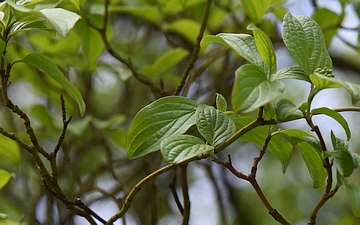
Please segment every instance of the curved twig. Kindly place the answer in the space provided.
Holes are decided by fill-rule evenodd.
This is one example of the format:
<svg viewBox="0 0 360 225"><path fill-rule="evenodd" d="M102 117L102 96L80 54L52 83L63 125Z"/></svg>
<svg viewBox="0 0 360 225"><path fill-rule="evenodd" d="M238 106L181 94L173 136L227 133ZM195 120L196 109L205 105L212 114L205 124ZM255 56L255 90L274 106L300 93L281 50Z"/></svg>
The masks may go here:
<svg viewBox="0 0 360 225"><path fill-rule="evenodd" d="M201 25L193 51L190 59L183 73L182 78L180 83L175 90L173 94L174 95L178 95L183 88L188 77L190 72L194 66L195 61L197 60L200 49L200 43L201 41L206 28L207 22L209 15L210 8L212 0L207 0L206 3Z"/></svg>

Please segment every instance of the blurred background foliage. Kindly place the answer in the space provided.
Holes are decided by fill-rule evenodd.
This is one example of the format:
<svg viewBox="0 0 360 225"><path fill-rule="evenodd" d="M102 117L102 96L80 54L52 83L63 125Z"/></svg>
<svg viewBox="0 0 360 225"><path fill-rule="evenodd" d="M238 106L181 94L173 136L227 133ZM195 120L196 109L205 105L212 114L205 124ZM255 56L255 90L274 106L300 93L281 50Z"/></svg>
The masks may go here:
<svg viewBox="0 0 360 225"><path fill-rule="evenodd" d="M131 68L111 55L99 32L91 26L101 27L104 16L104 1L96 0L89 1L81 0L79 9L72 1L50 1L44 0L32 6L43 7L47 4L57 4L82 16L68 36L64 38L41 31L32 31L15 35L8 46L9 61L20 59L30 52L40 52L55 62L67 78L80 90L87 107L85 117L80 117L76 105L59 84L35 69L23 64L13 66L9 94L10 98L29 115L38 139L45 149L53 149L62 131L60 94L64 95L68 114L74 116L57 159L59 170L59 182L69 200L79 197L96 212L107 220L123 205L123 199L136 183L164 163L157 152L129 162L124 149L126 132L132 119L139 110L162 95L173 93L189 60L200 27L206 0L110 0L106 37L110 46L132 65L139 75L159 87L161 94L132 73ZM360 0L309 0L303 1L287 0L213 0L205 34L217 34L222 32L241 33L251 33L245 28L252 22L269 35L274 44L278 59L278 69L294 64L281 39L281 21L286 12L290 11L294 15L307 15L317 21L323 30L335 68L335 74L345 80L360 83ZM208 159L189 164L189 177L191 208L190 224L206 224L269 225L277 223L268 213L249 184L235 177L223 168ZM0 168L13 172L13 178L0 192L0 212L8 214L9 220L0 224L87 224L85 220L69 212L63 204L52 197L42 186L38 172L27 153L13 146L14 156L0 157ZM270 202L291 224L307 224L308 216L322 193L322 188L314 189L305 165L295 159L298 155L294 155L286 174L281 173L280 163L273 155L267 154L259 166L258 180ZM202 50L181 94L200 102L212 105L215 101L215 93L222 93L229 101L234 77L234 71L246 61L220 45L212 45ZM178 170L161 175L143 188L135 198L129 211L117 224L181 224L181 218L171 195L169 185L181 185L176 176ZM354 225L360 223L352 214L343 189L338 192L319 212L318 224L334 224ZM231 153L234 167L247 174L258 151L253 144L238 142L222 152L219 158ZM341 107L351 104L346 92L337 89L324 91L316 100L313 106ZM28 138L20 120L0 102L1 126L25 139ZM286 96L296 103L303 103L308 86L300 81L286 81ZM359 154L360 116L355 113L344 113L355 138L350 142L350 149ZM319 116L317 121L323 131L342 130L335 122ZM302 120L280 125L306 129ZM358 170L353 179L360 185Z"/></svg>

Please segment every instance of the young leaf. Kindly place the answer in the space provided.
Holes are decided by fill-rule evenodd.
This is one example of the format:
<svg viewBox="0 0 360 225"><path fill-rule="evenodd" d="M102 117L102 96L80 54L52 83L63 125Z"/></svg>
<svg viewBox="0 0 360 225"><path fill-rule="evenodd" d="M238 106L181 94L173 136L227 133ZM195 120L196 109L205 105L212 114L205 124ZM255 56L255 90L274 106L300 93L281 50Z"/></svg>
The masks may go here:
<svg viewBox="0 0 360 225"><path fill-rule="evenodd" d="M294 17L289 13L287 13L284 18L283 27L282 31L284 42L293 58L298 63L302 70L308 75L313 73L316 68L332 68L332 62L327 50L323 35L320 27L315 21L308 17L302 16Z"/></svg>
<svg viewBox="0 0 360 225"><path fill-rule="evenodd" d="M8 215L3 213L0 213L0 220L7 220L8 219Z"/></svg>
<svg viewBox="0 0 360 225"><path fill-rule="evenodd" d="M131 124L126 139L126 149L129 159L134 159L158 150L160 145L161 141L170 136L182 134L195 124L195 113L198 106L198 103L188 98L177 96L169 96L157 100L143 108L138 112Z"/></svg>
<svg viewBox="0 0 360 225"><path fill-rule="evenodd" d="M201 26L201 24L196 21L190 19L186 19L182 18L184 19L178 19L168 25L167 30L173 32L177 33L181 35L185 38L191 43L195 43L198 34ZM205 30L205 34L208 34L207 30L206 32ZM186 29L183 28L186 27Z"/></svg>
<svg viewBox="0 0 360 225"><path fill-rule="evenodd" d="M261 22L262 18L266 12L271 2L270 0L241 0L242 5L244 8L248 16L252 19L257 23Z"/></svg>
<svg viewBox="0 0 360 225"><path fill-rule="evenodd" d="M12 176L11 173L10 173L7 171L0 169L0 190L8 183Z"/></svg>
<svg viewBox="0 0 360 225"><path fill-rule="evenodd" d="M280 135L274 135L269 142L266 150L275 156L280 160L282 167L282 172L285 173L291 157L292 153L293 146ZM240 141L244 141L253 143L261 149L268 134L269 132L269 126L260 126L248 132L239 138ZM233 118L238 130L240 130L251 122L253 119L246 117L237 118Z"/></svg>
<svg viewBox="0 0 360 225"><path fill-rule="evenodd" d="M343 148L339 148L341 149L337 149L332 152L328 152L329 155L333 157L341 169L342 171L343 176L346 177L350 176L353 172L354 168L353 161L353 159L350 152L347 149Z"/></svg>
<svg viewBox="0 0 360 225"><path fill-rule="evenodd" d="M300 151L306 165L313 181L313 187L316 188L321 187L324 183L327 176L327 173L325 168L324 167L321 155L318 153L318 149L315 149L312 144L311 144L307 142L299 142L296 146L298 147Z"/></svg>
<svg viewBox="0 0 360 225"><path fill-rule="evenodd" d="M176 65L188 55L187 51L181 48L175 48L165 53L152 64L150 65L146 65L140 72L140 73L152 78L155 74L163 73L167 71Z"/></svg>
<svg viewBox="0 0 360 225"><path fill-rule="evenodd" d="M280 132L280 133L284 134L288 137L291 144L299 149L313 181L313 187L317 188L323 185L327 176L327 172L323 164L323 160L321 148L319 144L317 139L303 131L294 129L288 129Z"/></svg>
<svg viewBox="0 0 360 225"><path fill-rule="evenodd" d="M218 93L216 93L216 108L221 111L224 112L227 110L227 102L224 96Z"/></svg>
<svg viewBox="0 0 360 225"><path fill-rule="evenodd" d="M333 131L331 131L331 138L334 150L333 152L327 152L330 156L334 157L335 160L341 169L343 173L342 173L344 177L346 177L350 176L353 172L354 168L355 168L353 158L349 150L346 142L338 138L334 135Z"/></svg>
<svg viewBox="0 0 360 225"><path fill-rule="evenodd" d="M276 73L273 78L273 80L282 79L293 79L302 80L306 81L310 83L311 82L308 74L305 73L303 69L302 69L298 66L289 66L291 67L287 67L276 72Z"/></svg>
<svg viewBox="0 0 360 225"><path fill-rule="evenodd" d="M1 158L5 157L11 160L17 168L19 166L20 162L20 149L17 143L13 140L9 138L2 135L0 135L0 154Z"/></svg>
<svg viewBox="0 0 360 225"><path fill-rule="evenodd" d="M351 136L351 132L350 130L347 122L342 115L338 112L337 112L325 107L321 107L323 108L317 108L312 110L312 114L324 114L336 120L343 128L347 136L347 140L350 140Z"/></svg>
<svg viewBox="0 0 360 225"><path fill-rule="evenodd" d="M17 33L22 31L37 30L42 30L47 31L54 35L56 35L56 34L55 30L47 27L43 21L40 21L33 20L29 21L24 21L16 22L13 24L12 25L9 34L9 36L11 36Z"/></svg>
<svg viewBox="0 0 360 225"><path fill-rule="evenodd" d="M345 88L351 95L352 99L352 103L354 104L360 100L360 85L340 80L333 77L329 77L318 73L315 73L310 75L311 82L315 85L318 90L320 90L328 88Z"/></svg>
<svg viewBox="0 0 360 225"><path fill-rule="evenodd" d="M284 17L282 30L282 34L284 42L290 53L294 59L299 65L302 70L307 74L311 74L309 59L309 51L307 45L307 40L306 35L304 29L298 19L294 17L288 12Z"/></svg>
<svg viewBox="0 0 360 225"><path fill-rule="evenodd" d="M259 54L263 61L267 64L268 68L270 68L270 74L274 74L276 72L277 68L276 61L276 57L273 45L270 39L263 31L258 28L253 24L250 24L247 28L247 29L252 30L254 36L255 42L256 47Z"/></svg>
<svg viewBox="0 0 360 225"><path fill-rule="evenodd" d="M236 127L233 121L221 111L214 108L214 107L202 104L197 107L196 113L196 125L199 132L210 144L215 147L217 145L223 142L230 137L236 132Z"/></svg>
<svg viewBox="0 0 360 225"><path fill-rule="evenodd" d="M153 65L152 65L155 72L158 73L162 73L168 70L176 65L188 55L188 52L182 48L176 48L167 52L157 59Z"/></svg>
<svg viewBox="0 0 360 225"><path fill-rule="evenodd" d="M353 164L354 168L356 168L360 167L360 155L355 153L350 154L352 155L353 160Z"/></svg>
<svg viewBox="0 0 360 225"><path fill-rule="evenodd" d="M352 207L353 214L357 217L360 217L360 186L353 184L349 183L347 179L344 177L338 172L337 175L339 181L343 184L344 184L349 202Z"/></svg>
<svg viewBox="0 0 360 225"><path fill-rule="evenodd" d="M160 146L162 155L165 161L169 163L180 163L185 161L197 155L213 151L215 149L211 146L207 145L206 146L202 140L194 136L188 135L176 135L167 138L162 141Z"/></svg>
<svg viewBox="0 0 360 225"><path fill-rule="evenodd" d="M65 78L59 69L51 60L47 58L43 55L38 53L30 53L23 58L22 61L37 68L41 70L52 78L60 84L70 95L76 102L80 110L80 114L83 116L85 112L86 107L81 95L77 88Z"/></svg>
<svg viewBox="0 0 360 225"><path fill-rule="evenodd" d="M284 90L284 84L279 81L271 81L267 80L266 75L263 70L259 67L255 65L248 64L239 68L236 72L236 78L233 89L232 94L232 101L233 109L238 112L244 112L242 113L250 112L260 107L273 100L281 94Z"/></svg>
<svg viewBox="0 0 360 225"><path fill-rule="evenodd" d="M289 100L287 99L281 99L277 104L276 113L277 115L277 119L281 122L296 119L302 118L303 116L302 112L300 111L296 105Z"/></svg>
<svg viewBox="0 0 360 225"><path fill-rule="evenodd" d="M109 11L112 12L118 12L122 13L131 14L137 17L143 18L156 24L159 22L160 16L160 11L158 6L154 5L145 5L138 4L140 5L112 5L109 7Z"/></svg>
<svg viewBox="0 0 360 225"><path fill-rule="evenodd" d="M201 47L206 47L210 43L215 42L227 46L231 48L238 54L252 64L257 65L262 68L265 73L267 73L269 69L265 63L261 58L257 50L254 39L251 35L243 34L234 34L220 33L215 36L213 35L209 35L204 37L201 42Z"/></svg>
<svg viewBox="0 0 360 225"><path fill-rule="evenodd" d="M60 36L65 37L66 37L69 32L71 31L75 24L81 17L75 13L72 12L61 8L46 8L39 11L48 19L48 20Z"/></svg>
<svg viewBox="0 0 360 225"><path fill-rule="evenodd" d="M80 20L75 26L74 30L78 37L81 42L81 45L83 53L83 57L85 60L85 64L88 68L90 70L89 66L96 65L96 62L103 51L105 47L104 43L103 43L101 35L99 33L89 26L86 20ZM96 15L92 15L94 16L88 17L91 18L98 16L100 20L100 16Z"/></svg>

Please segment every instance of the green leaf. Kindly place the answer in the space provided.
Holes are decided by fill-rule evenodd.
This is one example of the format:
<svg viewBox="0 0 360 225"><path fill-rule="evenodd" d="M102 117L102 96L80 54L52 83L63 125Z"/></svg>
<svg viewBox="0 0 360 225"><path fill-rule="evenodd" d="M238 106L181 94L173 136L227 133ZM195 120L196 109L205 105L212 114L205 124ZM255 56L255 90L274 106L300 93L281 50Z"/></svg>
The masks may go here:
<svg viewBox="0 0 360 225"><path fill-rule="evenodd" d="M38 104L31 106L31 115L33 116L45 127L55 131L59 129L61 127L60 123L57 123L57 122L49 112L47 108L42 105L36 105Z"/></svg>
<svg viewBox="0 0 360 225"><path fill-rule="evenodd" d="M22 31L37 30L42 30L47 31L54 35L56 35L56 34L55 30L47 27L43 21L37 21L32 20L30 21L22 21L16 22L13 24L12 25L9 34L9 36L15 35L17 33Z"/></svg>
<svg viewBox="0 0 360 225"><path fill-rule="evenodd" d="M165 139L161 143L161 152L165 161L169 163L180 163L185 161L200 154L201 154L213 151L215 149L211 146L207 145L206 146L202 140L194 136L188 135L174 135L176 136L171 136Z"/></svg>
<svg viewBox="0 0 360 225"><path fill-rule="evenodd" d="M271 2L271 0L241 0L242 5L244 8L248 16L252 19L257 23L261 22L261 21L269 6Z"/></svg>
<svg viewBox="0 0 360 225"><path fill-rule="evenodd" d="M172 32L174 32L181 35L189 41L189 42L194 44L196 42L199 31L201 26L200 23L190 19L178 19L168 25L166 30ZM204 34L207 35L208 33L206 30Z"/></svg>
<svg viewBox="0 0 360 225"><path fill-rule="evenodd" d="M224 112L227 110L227 102L224 96L218 93L216 93L216 108L221 111Z"/></svg>
<svg viewBox="0 0 360 225"><path fill-rule="evenodd" d="M334 150L333 152L327 152L330 156L334 157L335 160L341 169L343 173L343 176L347 177L351 175L353 173L354 167L355 169L353 162L354 164L353 158L349 150L346 142L338 138L334 135L333 131L331 131L331 138Z"/></svg>
<svg viewBox="0 0 360 225"><path fill-rule="evenodd" d="M303 116L302 112L300 111L296 105L289 100L287 99L281 99L277 104L276 112L277 116L277 118L280 122L292 120L302 118Z"/></svg>
<svg viewBox="0 0 360 225"><path fill-rule="evenodd" d="M59 69L51 60L47 58L43 55L38 53L30 53L23 58L22 61L37 68L41 70L52 78L60 84L70 95L76 102L80 110L80 114L83 116L85 112L86 107L81 95L77 88L65 78Z"/></svg>
<svg viewBox="0 0 360 225"><path fill-rule="evenodd" d="M16 4L14 1L10 0L5 0L6 3L10 6L17 11L22 12L31 12L32 10L23 6Z"/></svg>
<svg viewBox="0 0 360 225"><path fill-rule="evenodd" d="M311 82L308 74L305 73L303 69L302 69L298 66L290 66L277 71L274 76L273 79L273 80L284 79L292 79L303 80L309 82Z"/></svg>
<svg viewBox="0 0 360 225"><path fill-rule="evenodd" d="M0 135L0 155L1 157L5 157L12 161L16 167L18 167L20 162L20 149L17 143L13 140L9 138L2 135Z"/></svg>
<svg viewBox="0 0 360 225"><path fill-rule="evenodd" d="M147 65L139 72L142 74L148 77L154 77L155 74L158 74L163 73L167 71L176 65L185 58L188 54L188 52L182 48L175 48L165 53L152 64L151 65Z"/></svg>
<svg viewBox="0 0 360 225"><path fill-rule="evenodd" d="M312 74L316 68L332 68L332 62L327 50L323 35L321 30L319 26L315 21L308 17L302 16L294 17L289 13L287 13L284 18L283 27L282 31L284 42L293 58L298 63L302 70L304 70L305 74Z"/></svg>
<svg viewBox="0 0 360 225"><path fill-rule="evenodd" d="M215 42L227 46L231 48L238 54L252 64L259 65L266 74L269 70L265 63L261 58L257 50L253 36L245 34L220 33L215 36L211 35L205 36L200 43L201 47L206 47L210 43Z"/></svg>
<svg viewBox="0 0 360 225"><path fill-rule="evenodd" d="M342 171L343 176L346 177L350 176L353 172L354 168L353 161L353 159L350 153L347 149L343 148L341 148L342 150L339 149L332 152L328 152L329 155L333 157L341 169Z"/></svg>
<svg viewBox="0 0 360 225"><path fill-rule="evenodd" d="M12 176L11 173L10 173L7 171L0 169L0 190L9 182Z"/></svg>
<svg viewBox="0 0 360 225"><path fill-rule="evenodd" d="M81 17L75 13L72 12L61 8L46 8L39 11L48 19L50 23L60 36L65 37L66 37L69 32L71 31L75 24Z"/></svg>
<svg viewBox="0 0 360 225"><path fill-rule="evenodd" d="M327 172L324 167L322 153L320 145L317 139L303 131L294 129L289 129L279 132L284 134L288 137L291 144L299 149L313 181L313 188L317 188L323 185L327 176Z"/></svg>
<svg viewBox="0 0 360 225"><path fill-rule="evenodd" d="M236 127L233 121L221 111L214 108L214 107L202 104L197 107L196 113L196 125L199 132L210 144L215 147L217 145L223 142L233 135L236 131Z"/></svg>
<svg viewBox="0 0 360 225"><path fill-rule="evenodd" d="M168 96L170 97L165 97L158 100L141 109L137 114L131 124L126 139L126 149L128 157L131 159L137 158L147 154L158 150L160 145L161 141L168 137L173 135L182 134L192 126L195 124L195 113L198 106L198 103L188 98L177 96Z"/></svg>
<svg viewBox="0 0 360 225"><path fill-rule="evenodd" d="M72 4L73 2L73 4L76 8L76 9L80 11L80 1L78 0L67 0L70 1Z"/></svg>
<svg viewBox="0 0 360 225"><path fill-rule="evenodd" d="M320 90L328 88L345 88L351 95L352 99L352 103L354 104L360 100L360 85L340 80L333 77L329 77L318 73L310 74L310 78L312 82L316 87L316 89L320 91Z"/></svg>
<svg viewBox="0 0 360 225"><path fill-rule="evenodd" d="M8 215L3 213L0 213L0 220L7 220L8 219Z"/></svg>
<svg viewBox="0 0 360 225"><path fill-rule="evenodd" d="M354 168L356 168L360 167L360 155L355 153L351 153L353 160L353 164Z"/></svg>
<svg viewBox="0 0 360 225"><path fill-rule="evenodd" d="M352 184L348 182L348 180L339 173L337 173L338 180L340 180L342 184L344 184L349 202L352 207L353 214L357 217L360 217L360 186L358 185Z"/></svg>
<svg viewBox="0 0 360 225"><path fill-rule="evenodd" d="M333 36L336 34L339 27L339 24L341 24L341 16L330 10L326 8L316 8L315 12L312 15L312 19L317 22L323 31L326 44L327 44L328 47L330 43Z"/></svg>
<svg viewBox="0 0 360 225"><path fill-rule="evenodd" d="M280 160L282 167L282 172L285 173L291 157L292 153L292 145L287 141L280 135L274 135L269 142L266 150L272 154ZM239 138L240 141L244 141L253 143L261 149L268 134L269 132L269 126L260 126L248 132ZM238 130L242 129L244 127L254 120L250 118L246 117L239 118L233 118Z"/></svg>
<svg viewBox="0 0 360 225"><path fill-rule="evenodd" d="M281 94L284 90L284 84L279 81L271 81L267 80L266 75L262 69L256 65L252 65L248 64L241 67L236 71L236 78L233 89L232 94L232 104L235 111L244 113L252 111L260 107L273 100Z"/></svg>
<svg viewBox="0 0 360 225"><path fill-rule="evenodd" d="M255 42L256 47L259 54L262 59L267 65L268 68L270 68L270 74L274 74L276 72L277 68L276 61L276 57L273 45L269 37L261 30L253 24L250 24L247 28L247 29L252 30L254 36Z"/></svg>
<svg viewBox="0 0 360 225"><path fill-rule="evenodd" d="M342 115L338 112L337 112L325 107L321 107L323 108L319 108L313 109L311 113L314 115L315 114L324 114L336 120L343 128L347 136L347 140L350 140L351 136L351 132L350 130L347 122Z"/></svg>
<svg viewBox="0 0 360 225"><path fill-rule="evenodd" d="M85 20L80 20L75 26L75 31L77 35L81 41L81 44L86 67L89 71L92 68L88 68L96 64L96 62L102 53L105 48L101 35L97 31L90 27L89 26ZM96 16L98 16L97 19L101 19L99 15L93 15L92 18Z"/></svg>
<svg viewBox="0 0 360 225"><path fill-rule="evenodd" d="M145 19L152 22L156 24L159 22L160 16L160 11L158 6L154 5L110 5L109 10L111 12L115 12L126 13L131 14L137 17Z"/></svg>
<svg viewBox="0 0 360 225"><path fill-rule="evenodd" d="M188 55L188 52L182 48L176 48L167 52L157 59L153 65L153 68L156 73L162 73L168 70L176 65Z"/></svg>

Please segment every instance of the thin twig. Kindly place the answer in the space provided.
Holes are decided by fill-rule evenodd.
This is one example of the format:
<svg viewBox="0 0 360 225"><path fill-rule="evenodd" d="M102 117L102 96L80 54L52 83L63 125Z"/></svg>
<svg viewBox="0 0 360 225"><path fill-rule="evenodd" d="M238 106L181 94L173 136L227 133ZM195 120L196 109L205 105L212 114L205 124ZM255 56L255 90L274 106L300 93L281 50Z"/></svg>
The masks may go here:
<svg viewBox="0 0 360 225"><path fill-rule="evenodd" d="M212 0L207 0L206 3L204 13L202 19L201 25L197 38L196 42L193 49L191 57L182 75L182 78L179 85L176 88L173 94L174 95L179 95L180 92L183 88L188 77L190 72L194 66L196 60L197 60L200 49L200 43L201 41L206 28L207 22L209 16L210 8Z"/></svg>
<svg viewBox="0 0 360 225"><path fill-rule="evenodd" d="M178 195L176 189L176 180L177 170L175 167L174 171L173 178L170 184L168 185L170 189L173 196L175 202L181 214L182 216L184 212L184 209L181 203Z"/></svg>
<svg viewBox="0 0 360 225"><path fill-rule="evenodd" d="M181 165L185 164L189 162L206 158L211 155L208 153L203 153L188 159L178 164L170 164L159 169L150 174L144 178L134 186L126 198L123 207L114 215L108 220L107 225L113 224L116 220L122 217L127 211L130 207L133 199L146 183L158 176L164 173ZM258 118L253 121L241 129L237 132L231 137L223 143L215 148L214 152L216 153L221 151L243 135L255 128L259 126L272 124L277 123L273 120L266 121L261 118Z"/></svg>
<svg viewBox="0 0 360 225"><path fill-rule="evenodd" d="M133 76L140 82L150 87L151 90L157 95L162 97L168 95L164 90L151 80L139 74L138 70L132 62L130 58L126 58L121 55L116 51L114 50L106 36L107 23L109 15L108 8L110 3L109 0L105 0L105 8L103 24L101 28L98 27L93 24L88 20L88 25L94 29L100 34L106 49L113 57L124 64L129 68L132 73Z"/></svg>
<svg viewBox="0 0 360 225"><path fill-rule="evenodd" d="M59 139L56 146L55 147L53 153L55 158L65 138L66 130L67 132L67 127L70 122L72 118L70 115L68 119L65 117L67 117L66 114L65 101L62 94L61 96L60 94L61 107L62 111L62 115L63 129Z"/></svg>
<svg viewBox="0 0 360 225"><path fill-rule="evenodd" d="M183 216L182 225L187 225L189 224L190 214L190 208L191 204L190 201L188 184L187 177L187 165L189 164L185 164L180 167L181 171L181 181L183 197L184 204L184 209Z"/></svg>

